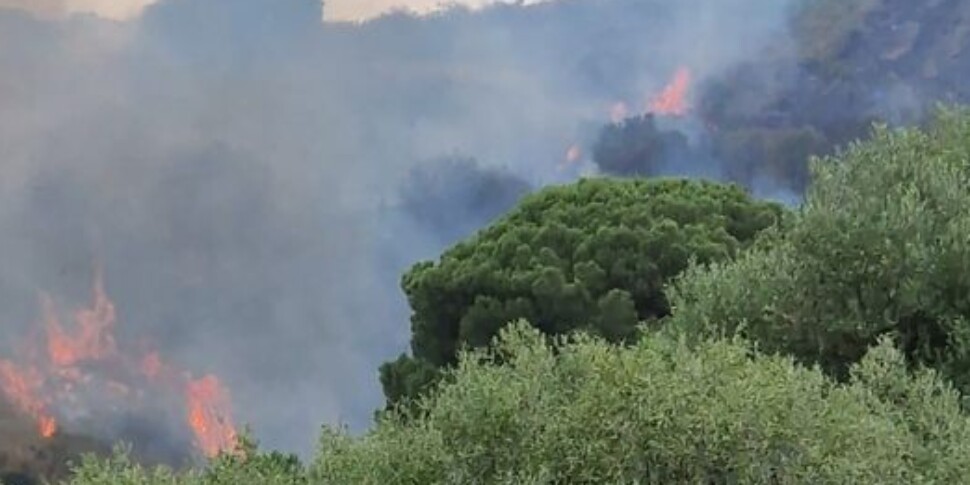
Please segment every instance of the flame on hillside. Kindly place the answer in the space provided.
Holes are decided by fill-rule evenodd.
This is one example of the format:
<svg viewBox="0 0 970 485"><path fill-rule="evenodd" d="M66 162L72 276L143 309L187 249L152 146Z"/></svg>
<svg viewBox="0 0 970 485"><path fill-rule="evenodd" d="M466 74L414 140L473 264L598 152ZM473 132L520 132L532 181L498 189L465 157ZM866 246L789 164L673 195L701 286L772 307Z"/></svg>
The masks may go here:
<svg viewBox="0 0 970 485"><path fill-rule="evenodd" d="M39 434L46 438L53 436L57 429L57 421L49 411L46 400L41 397L41 388L44 382L43 378L37 370L32 368L22 368L7 360L0 360L0 386L10 402L22 411L30 416L36 421Z"/></svg>
<svg viewBox="0 0 970 485"><path fill-rule="evenodd" d="M16 408L33 419L41 436L47 438L54 436L60 427L57 409L100 411L108 403L108 408L129 409L133 406L149 405L150 395L183 396L178 402L184 407L184 422L194 436L195 444L199 451L210 457L235 448L237 434L233 423L229 392L215 375L206 375L199 378L164 361L158 350L149 350L136 355L119 347L114 331L117 321L115 306L106 293L100 274L95 278L92 302L89 307L74 311L69 326L58 312L52 297L42 295L43 321L43 342L29 341L17 348L18 355L12 359L0 359L0 391Z"/></svg>
<svg viewBox="0 0 970 485"><path fill-rule="evenodd" d="M567 150L566 155L565 161L569 164L573 164L579 161L582 157L582 149L578 144L574 144Z"/></svg>
<svg viewBox="0 0 970 485"><path fill-rule="evenodd" d="M564 158L558 165L558 170L561 172L566 170L570 167L575 165L581 161L583 156L583 150L579 144L572 144L566 151Z"/></svg>
<svg viewBox="0 0 970 485"><path fill-rule="evenodd" d="M688 98L692 80L691 71L686 67L680 67L676 71L669 83L662 88L658 93L651 95L645 105L645 110L642 114L651 114L659 116L666 116L677 117L686 115L690 109ZM625 101L616 101L609 107L609 119L614 124L620 124L631 116L630 106Z"/></svg>
<svg viewBox="0 0 970 485"><path fill-rule="evenodd" d="M648 111L657 115L674 116L682 116L686 114L688 110L687 95L690 87L691 79L691 73L689 69L685 67L681 67L676 72L670 83L664 87L662 91L649 102Z"/></svg>

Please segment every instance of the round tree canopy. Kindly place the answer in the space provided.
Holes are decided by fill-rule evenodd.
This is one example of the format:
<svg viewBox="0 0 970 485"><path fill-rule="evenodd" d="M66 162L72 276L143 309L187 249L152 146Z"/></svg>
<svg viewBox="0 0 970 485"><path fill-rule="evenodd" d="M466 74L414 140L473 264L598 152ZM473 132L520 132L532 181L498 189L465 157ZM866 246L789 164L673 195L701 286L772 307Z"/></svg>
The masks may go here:
<svg viewBox="0 0 970 485"><path fill-rule="evenodd" d="M412 357L404 356L382 368L382 381L389 401L416 394L434 376L434 369L453 364L461 346L483 347L509 322L523 317L549 336L586 328L612 341L622 341L631 335L639 322L664 317L669 311L663 287L694 260L703 263L727 259L752 242L759 232L777 223L783 212L781 205L753 200L740 186L675 179L599 179L584 179L575 184L547 188L524 198L515 209L486 229L446 251L437 262L419 262L403 277L402 284L412 309Z"/></svg>

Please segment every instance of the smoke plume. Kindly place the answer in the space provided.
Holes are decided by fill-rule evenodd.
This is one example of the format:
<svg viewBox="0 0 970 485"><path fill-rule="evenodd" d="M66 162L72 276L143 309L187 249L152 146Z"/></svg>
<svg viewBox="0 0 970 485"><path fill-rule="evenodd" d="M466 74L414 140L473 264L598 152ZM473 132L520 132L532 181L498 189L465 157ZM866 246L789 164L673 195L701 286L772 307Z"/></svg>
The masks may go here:
<svg viewBox="0 0 970 485"><path fill-rule="evenodd" d="M161 0L127 23L80 15L44 20L17 10L0 10L0 251L5 277L0 280L2 357L42 318L37 296L45 291L66 308L85 304L97 269L102 268L105 291L116 304L118 345L146 340L181 367L219 376L231 392L236 422L249 423L266 446L309 452L321 423L344 423L361 430L381 403L377 365L406 349L409 330L406 305L397 285L402 270L495 217L531 187L567 181L590 166L582 159L601 128L624 102L631 114L646 111L652 98L686 65L696 90L771 46L785 45L793 0L564 0L531 6L501 5L477 11L456 9L421 18L396 13L359 25L323 24L317 0ZM430 161L464 153L478 161L449 166Z"/></svg>

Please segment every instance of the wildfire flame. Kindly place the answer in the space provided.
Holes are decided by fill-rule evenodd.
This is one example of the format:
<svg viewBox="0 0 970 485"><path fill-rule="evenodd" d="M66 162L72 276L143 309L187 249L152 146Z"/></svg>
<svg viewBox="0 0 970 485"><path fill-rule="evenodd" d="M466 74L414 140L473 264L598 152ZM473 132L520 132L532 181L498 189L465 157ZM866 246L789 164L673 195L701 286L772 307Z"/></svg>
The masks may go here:
<svg viewBox="0 0 970 485"><path fill-rule="evenodd" d="M566 162L570 164L578 162L582 156L582 151L581 146L573 144L567 151L566 156Z"/></svg>
<svg viewBox="0 0 970 485"><path fill-rule="evenodd" d="M47 409L48 405L42 397L40 390L44 382L42 375L34 368L21 368L8 360L0 360L0 387L11 403L33 418L37 424L39 434L48 439L56 433L57 427L56 420Z"/></svg>
<svg viewBox="0 0 970 485"><path fill-rule="evenodd" d="M225 450L232 450L236 443L236 432L229 415L231 405L228 391L215 376L209 375L199 379L188 382L186 395L188 412L188 423L195 433L197 446L209 456L214 456Z"/></svg>
<svg viewBox="0 0 970 485"><path fill-rule="evenodd" d="M646 113L663 116L685 116L689 110L688 95L692 79L691 71L686 67L681 67L676 70L671 81L658 93L652 96L646 104ZM628 103L622 101L618 101L610 105L609 114L610 119L613 124L620 124L631 115Z"/></svg>
<svg viewBox="0 0 970 485"><path fill-rule="evenodd" d="M583 153L582 148L577 144L573 144L566 151L564 159L559 163L558 168L560 172L565 170L578 162L582 159Z"/></svg>
<svg viewBox="0 0 970 485"><path fill-rule="evenodd" d="M120 400L141 394L131 388L150 385L166 394L183 395L185 421L195 438L195 444L201 452L210 457L235 449L237 434L232 420L230 394L216 376L210 375L197 379L165 362L157 351L149 350L138 358L120 350L113 331L117 321L115 306L104 290L103 280L99 272L95 279L92 302L89 307L73 312L73 326L65 326L50 296L42 295L43 319L46 353L37 351L34 345L25 345L17 350L29 357L20 361L0 359L0 390L10 403L35 421L40 435L48 439L57 433L59 424L54 411L58 405L84 406L81 388L99 383L104 387L96 389L100 397ZM108 368L118 375L129 375L120 382L117 377L95 375L95 368ZM140 375L142 383L135 381L130 375Z"/></svg>
<svg viewBox="0 0 970 485"><path fill-rule="evenodd" d="M629 108L626 103L621 101L622 102L617 102L612 105L610 111L610 118L613 124L618 124L620 123L629 116Z"/></svg>
<svg viewBox="0 0 970 485"><path fill-rule="evenodd" d="M117 350L112 330L116 320L114 305L105 294L101 276L96 277L94 292L94 301L91 309L81 309L74 314L77 325L73 333L62 326L54 307L52 298L45 295L43 301L47 334L47 347L51 363L58 367L69 368L83 361L105 360L114 356Z"/></svg>
<svg viewBox="0 0 970 485"><path fill-rule="evenodd" d="M650 101L648 111L659 115L676 116L682 116L686 114L688 110L688 106L686 98L691 82L691 71L685 67L681 67L676 72L671 82L655 97Z"/></svg>

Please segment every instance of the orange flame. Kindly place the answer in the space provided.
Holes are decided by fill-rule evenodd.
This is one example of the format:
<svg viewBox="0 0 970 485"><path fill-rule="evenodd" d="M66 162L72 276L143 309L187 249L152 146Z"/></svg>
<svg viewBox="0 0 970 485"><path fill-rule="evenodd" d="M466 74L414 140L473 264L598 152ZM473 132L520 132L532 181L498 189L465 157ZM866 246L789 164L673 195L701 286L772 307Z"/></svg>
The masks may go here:
<svg viewBox="0 0 970 485"><path fill-rule="evenodd" d="M655 97L650 101L648 110L653 113L660 115L675 116L682 116L687 113L688 107L686 99L691 81L691 71L685 67L681 67L676 72L672 81Z"/></svg>
<svg viewBox="0 0 970 485"><path fill-rule="evenodd" d="M4 360L0 360L0 387L11 403L33 418L37 423L39 433L43 438L48 438L54 435L57 429L56 419L48 412L46 402L40 395L44 380L41 374L35 369L22 369L11 362Z"/></svg>
<svg viewBox="0 0 970 485"><path fill-rule="evenodd" d="M215 376L209 375L194 381L190 375L164 363L158 352L152 350L139 357L134 357L119 350L113 331L116 323L116 307L106 294L100 273L95 279L93 300L90 307L75 311L73 328L66 328L59 317L52 299L46 295L42 298L47 352L38 352L31 346L20 349L28 357L29 365L22 365L0 358L0 390L12 404L35 421L41 436L50 438L58 431L58 422L51 410L53 404L83 406L85 401L74 392L80 387L99 381L105 387L99 389L101 397L121 401L141 394L141 385L150 382L184 395L187 421L200 451L210 457L236 448L236 432L232 422L229 392ZM96 376L88 371L88 367L78 365L88 362L116 366L107 376ZM131 378L123 377L121 381L115 379L114 373L131 373L136 377L140 374L148 380L143 383L129 382Z"/></svg>
<svg viewBox="0 0 970 485"><path fill-rule="evenodd" d="M116 320L115 308L104 292L102 277L98 274L95 283L93 308L80 310L75 313L76 332L69 332L62 326L57 316L51 298L45 296L44 303L48 341L48 350L51 362L60 367L70 367L87 360L104 360L117 352L115 340L111 332Z"/></svg>
<svg viewBox="0 0 970 485"><path fill-rule="evenodd" d="M236 432L229 413L231 405L228 390L224 388L215 376L208 375L200 379L189 381L186 387L187 406L189 411L188 418L188 423L196 435L197 445L207 456L212 457L223 451L234 449L236 442Z"/></svg>

